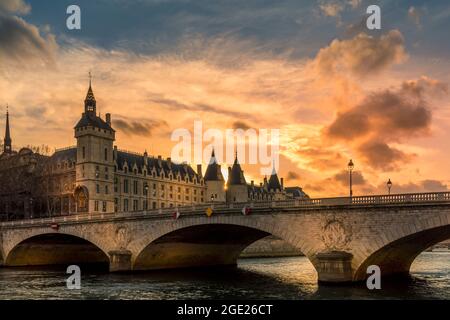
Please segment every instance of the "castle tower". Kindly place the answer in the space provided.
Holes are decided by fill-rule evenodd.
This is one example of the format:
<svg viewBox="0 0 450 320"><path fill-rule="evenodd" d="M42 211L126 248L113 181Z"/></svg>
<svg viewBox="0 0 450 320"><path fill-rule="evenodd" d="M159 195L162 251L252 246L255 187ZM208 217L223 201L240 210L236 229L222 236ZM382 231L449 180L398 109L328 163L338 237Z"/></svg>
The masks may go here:
<svg viewBox="0 0 450 320"><path fill-rule="evenodd" d="M209 163L205 173L204 180L207 187L206 202L226 202L225 182L221 171L221 167L218 163L215 154L214 150L213 148Z"/></svg>
<svg viewBox="0 0 450 320"><path fill-rule="evenodd" d="M242 170L238 160L237 152L236 151L235 160L233 166L229 170L229 174L227 184L227 203L242 202L248 202L248 187Z"/></svg>
<svg viewBox="0 0 450 320"><path fill-rule="evenodd" d="M76 185L75 197L77 197L77 191L82 194L83 201L77 201L77 211L100 212L114 212L114 171L113 144L115 140L115 131L111 126L111 118L110 114L106 114L106 121L97 116L96 111L96 102L90 80L89 87L84 103L85 107L80 120L74 128L77 141ZM85 207L79 207L83 205L85 203Z"/></svg>
<svg viewBox="0 0 450 320"><path fill-rule="evenodd" d="M5 132L4 143L3 152L6 153L11 153L12 151L12 142L10 134L9 115L9 111L7 106L6 119L6 125Z"/></svg>

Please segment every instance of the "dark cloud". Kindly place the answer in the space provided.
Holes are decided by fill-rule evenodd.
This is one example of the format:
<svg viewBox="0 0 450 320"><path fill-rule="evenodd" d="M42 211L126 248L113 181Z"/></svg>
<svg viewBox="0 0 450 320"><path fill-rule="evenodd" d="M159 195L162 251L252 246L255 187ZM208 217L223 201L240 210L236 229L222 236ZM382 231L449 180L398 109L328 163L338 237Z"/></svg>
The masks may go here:
<svg viewBox="0 0 450 320"><path fill-rule="evenodd" d="M305 149L301 149L296 153L303 159L308 159L308 166L320 170L327 170L341 168L346 165L348 159L344 159L344 157L338 152L333 151L325 148L319 149L321 148L309 148Z"/></svg>
<svg viewBox="0 0 450 320"><path fill-rule="evenodd" d="M407 154L399 150L394 148L383 142L374 141L362 144L358 149L361 156L365 161L368 164L373 168L386 170L389 171L393 170L397 168L399 164L405 163L410 161L414 156L414 155Z"/></svg>
<svg viewBox="0 0 450 320"><path fill-rule="evenodd" d="M0 60L7 59L21 63L30 60L38 60L51 65L53 61L54 52L57 46L54 36L50 34L43 38L38 27L28 23L23 19L13 14L16 13L26 13L31 9L23 1L13 0L2 0L0 3Z"/></svg>
<svg viewBox="0 0 450 320"><path fill-rule="evenodd" d="M349 185L349 172L345 170L340 171L342 172L336 174L333 178L333 180L341 184L341 185L345 186ZM352 184L355 185L365 185L367 182L360 171L353 171L352 176Z"/></svg>
<svg viewBox="0 0 450 320"><path fill-rule="evenodd" d="M153 97L148 100L154 103L164 106L173 110L186 110L196 112L205 112L217 114L237 118L249 118L253 119L254 117L252 115L245 113L225 109L224 107L223 109L203 103L187 104L171 99L167 99L158 97Z"/></svg>
<svg viewBox="0 0 450 320"><path fill-rule="evenodd" d="M351 109L343 113L338 114L336 120L328 127L327 134L332 137L340 138L346 140L350 140L368 135L374 133L378 136L408 136L412 134L420 133L427 130L431 122L431 111L426 102L422 99L422 95L417 96L419 89L413 92L409 87L397 91L387 90L374 93L366 97L362 103Z"/></svg>
<svg viewBox="0 0 450 320"><path fill-rule="evenodd" d="M397 89L389 89L375 92L369 95L359 104L337 115L335 121L324 130L325 136L329 138L342 140L356 145L357 150L366 163L377 169L393 170L401 163L408 162L413 156L392 147L388 143L395 142L400 142L414 136L421 136L429 133L432 119L432 110L428 102L430 98L442 96L448 92L447 84L424 77L417 80L406 81Z"/></svg>
<svg viewBox="0 0 450 320"><path fill-rule="evenodd" d="M43 119L47 110L47 108L42 106L36 106L32 107L29 107L25 109L25 111L26 115L32 118Z"/></svg>
<svg viewBox="0 0 450 320"><path fill-rule="evenodd" d="M167 123L165 121L149 120L143 120L123 119L119 119L113 120L113 126L117 129L130 136L134 135L148 137L152 135L153 130L159 128L163 126L167 126Z"/></svg>
<svg viewBox="0 0 450 320"><path fill-rule="evenodd" d="M291 171L290 170L287 174L287 178L286 176L287 181L293 180L297 180L300 179L300 175L298 173Z"/></svg>
<svg viewBox="0 0 450 320"><path fill-rule="evenodd" d="M246 130L252 128L249 125L244 122L240 121L235 121L234 123L233 121L232 128L235 129L241 129Z"/></svg>

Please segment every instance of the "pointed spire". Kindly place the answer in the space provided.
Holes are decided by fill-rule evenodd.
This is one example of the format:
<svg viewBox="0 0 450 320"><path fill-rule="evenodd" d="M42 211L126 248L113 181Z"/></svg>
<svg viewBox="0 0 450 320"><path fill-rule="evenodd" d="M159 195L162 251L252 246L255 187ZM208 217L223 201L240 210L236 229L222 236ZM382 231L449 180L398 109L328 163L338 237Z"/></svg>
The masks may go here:
<svg viewBox="0 0 450 320"><path fill-rule="evenodd" d="M221 166L219 165L215 156L215 151L213 147L210 160L204 176L204 180L207 181L224 181L224 179L221 170Z"/></svg>
<svg viewBox="0 0 450 320"><path fill-rule="evenodd" d="M235 148L235 157L234 164L239 164L238 158L237 145Z"/></svg>
<svg viewBox="0 0 450 320"><path fill-rule="evenodd" d="M12 150L12 144L10 132L9 115L9 108L7 104L6 119L6 124L4 142L4 153L10 153Z"/></svg>
<svg viewBox="0 0 450 320"><path fill-rule="evenodd" d="M272 175L277 175L277 172L275 168L275 159L273 159L273 164Z"/></svg>
<svg viewBox="0 0 450 320"><path fill-rule="evenodd" d="M85 100L85 112L91 114L95 115L96 113L96 102L95 97L93 93L92 86L92 76L90 71L89 73L89 86L87 94Z"/></svg>
<svg viewBox="0 0 450 320"><path fill-rule="evenodd" d="M217 160L215 156L215 151L213 146L211 155L210 159L209 164L216 163L217 163Z"/></svg>
<svg viewBox="0 0 450 320"><path fill-rule="evenodd" d="M229 175L227 184L228 186L233 185L246 185L246 182L245 177L238 160L237 148L236 147L235 156L235 160L230 172Z"/></svg>
<svg viewBox="0 0 450 320"><path fill-rule="evenodd" d="M275 158L273 161L273 169L270 178L269 177L268 187L270 191L279 191L282 189L279 178L276 171L275 166Z"/></svg>

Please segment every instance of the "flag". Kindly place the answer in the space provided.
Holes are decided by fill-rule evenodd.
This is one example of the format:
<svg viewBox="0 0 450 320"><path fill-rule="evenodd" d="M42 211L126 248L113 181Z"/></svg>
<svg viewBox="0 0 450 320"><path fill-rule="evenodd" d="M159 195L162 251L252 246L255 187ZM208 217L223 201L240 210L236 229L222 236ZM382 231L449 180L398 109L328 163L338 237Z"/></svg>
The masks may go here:
<svg viewBox="0 0 450 320"><path fill-rule="evenodd" d="M173 212L173 217L174 219L178 219L180 217L180 213L178 209L178 207L174 213Z"/></svg>
<svg viewBox="0 0 450 320"><path fill-rule="evenodd" d="M246 206L244 206L242 210L242 214L245 215L249 215L251 212L251 208L250 208Z"/></svg>
<svg viewBox="0 0 450 320"><path fill-rule="evenodd" d="M209 206L206 210L206 215L209 217L211 217L213 212L212 208L210 207Z"/></svg>

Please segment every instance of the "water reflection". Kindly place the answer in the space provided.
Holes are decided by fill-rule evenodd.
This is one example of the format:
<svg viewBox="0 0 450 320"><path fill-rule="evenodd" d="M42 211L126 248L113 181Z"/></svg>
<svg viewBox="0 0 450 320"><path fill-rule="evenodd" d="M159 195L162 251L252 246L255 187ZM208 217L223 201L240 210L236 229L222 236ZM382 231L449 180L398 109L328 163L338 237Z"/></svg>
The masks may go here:
<svg viewBox="0 0 450 320"><path fill-rule="evenodd" d="M412 278L400 281L382 281L382 290L368 290L363 284L350 286L318 286L316 273L310 262L304 257L264 259L240 259L238 268L179 270L135 273L131 274L111 274L103 271L82 269L82 290L67 290L65 284L66 276L64 268L30 268L0 269L0 299L7 299L398 299L450 299L450 253L427 252L418 257L412 268Z"/></svg>

